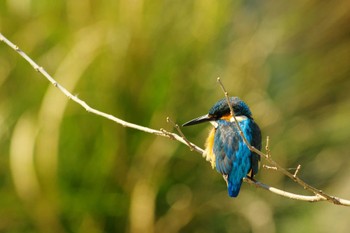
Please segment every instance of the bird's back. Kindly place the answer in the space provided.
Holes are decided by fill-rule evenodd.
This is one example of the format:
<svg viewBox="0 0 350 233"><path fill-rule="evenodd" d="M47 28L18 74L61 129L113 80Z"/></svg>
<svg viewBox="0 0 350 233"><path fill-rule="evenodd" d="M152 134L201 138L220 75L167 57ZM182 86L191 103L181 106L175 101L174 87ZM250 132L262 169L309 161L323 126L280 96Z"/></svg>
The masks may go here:
<svg viewBox="0 0 350 233"><path fill-rule="evenodd" d="M218 126L215 132L213 152L214 152L217 171L227 176L228 192L231 197L236 197L239 193L243 178L246 177L250 170L252 170L252 176L256 174L258 170L258 164L260 159L259 155L252 153L244 142L234 122L232 122L225 120L218 120ZM250 144L258 149L261 147L261 138L260 129L252 119L248 118L244 118L239 123L242 130L246 138Z"/></svg>

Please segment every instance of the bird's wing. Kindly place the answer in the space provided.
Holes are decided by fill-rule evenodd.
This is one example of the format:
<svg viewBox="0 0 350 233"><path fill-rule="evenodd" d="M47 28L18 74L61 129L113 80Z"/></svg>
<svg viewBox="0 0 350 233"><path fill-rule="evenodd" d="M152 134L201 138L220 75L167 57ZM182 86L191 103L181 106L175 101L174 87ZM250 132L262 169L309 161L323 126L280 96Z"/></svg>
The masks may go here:
<svg viewBox="0 0 350 233"><path fill-rule="evenodd" d="M227 123L223 125L219 125L216 131L214 147L214 153L216 157L216 165L217 171L227 176L228 192L231 197L235 197L238 195L242 182L242 180L247 174L251 168L251 153L249 149L245 144L236 127L233 123ZM252 138L251 133L249 126L249 122L245 120L245 122L241 124L243 133L246 135L248 141L251 141Z"/></svg>
<svg viewBox="0 0 350 233"><path fill-rule="evenodd" d="M261 150L261 132L259 126L253 121L252 121L250 126L252 138L251 145L256 148L256 149ZM260 159L260 155L256 154L257 153L252 153L251 158L251 162L252 172L251 177L253 177L258 172Z"/></svg>
<svg viewBox="0 0 350 233"><path fill-rule="evenodd" d="M236 158L236 154L239 148L239 144L242 140L239 134L232 127L232 125L222 125L216 129L215 141L213 150L216 158L216 167L217 171L225 175L229 175L232 170L233 162Z"/></svg>

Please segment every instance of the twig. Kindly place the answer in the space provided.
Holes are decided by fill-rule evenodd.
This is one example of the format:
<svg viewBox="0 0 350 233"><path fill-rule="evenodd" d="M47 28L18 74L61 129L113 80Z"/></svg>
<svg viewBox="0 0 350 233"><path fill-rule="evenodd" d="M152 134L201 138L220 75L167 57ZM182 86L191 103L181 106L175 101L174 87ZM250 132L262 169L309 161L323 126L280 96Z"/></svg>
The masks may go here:
<svg viewBox="0 0 350 233"><path fill-rule="evenodd" d="M225 95L226 100L230 110L230 113L232 117L233 118L238 130L241 137L250 150L251 150L251 146L252 147L245 137L236 117L231 104L230 102L228 93L225 88L222 82L221 81L220 77L219 77L216 79Z"/></svg>
<svg viewBox="0 0 350 233"><path fill-rule="evenodd" d="M301 165L299 164L296 169L293 175L293 177L296 177L301 167Z"/></svg>
<svg viewBox="0 0 350 233"><path fill-rule="evenodd" d="M204 154L204 150L187 140L181 132L181 129L179 132L183 136L169 132L164 129L157 130L131 123L120 119L110 114L98 110L91 107L84 101L70 93L67 89L60 85L51 75L46 72L44 68L38 65L25 53L0 33L0 42L3 42L18 53L22 57L38 72L44 76L50 83L61 91L64 95L84 108L86 111L110 120L125 127L131 128L148 133L164 137L178 141L186 145L202 155ZM329 196L318 190L312 187L314 190L315 196L307 196L295 194L274 188L260 182L245 178L244 181L257 187L268 190L271 192L281 196L297 200L314 202L327 200L339 205L350 206L350 200L341 199L337 197ZM242 133L241 136L250 150L264 157L280 171L293 179L307 189L311 187L297 177L294 176L272 160L268 156L251 146L249 144ZM242 132L231 107L232 115L240 131ZM227 98L228 101L228 94L226 94ZM222 87L224 91L223 84Z"/></svg>
<svg viewBox="0 0 350 233"><path fill-rule="evenodd" d="M258 181L254 181L248 178L244 178L244 181L258 188L261 188L269 191L280 196L286 197L291 199L303 201L312 202L329 201L328 199L323 196L317 194L312 196L296 194L289 192L276 188L270 186L265 184ZM335 197L332 196L333 199L336 199L338 203L334 203L336 204L346 206L350 206L350 201L348 200Z"/></svg>
<svg viewBox="0 0 350 233"><path fill-rule="evenodd" d="M194 146L185 136L181 130L178 124L173 121L170 117L167 117L167 122L171 123L175 129L176 129L179 134L187 144L191 151L195 150L194 149Z"/></svg>
<svg viewBox="0 0 350 233"><path fill-rule="evenodd" d="M230 103L228 92L226 90L222 82L221 81L220 76L219 78L218 76L217 81L219 84L221 88L224 93L225 97L229 107L231 115L234 116L235 114L233 110L232 105Z"/></svg>
<svg viewBox="0 0 350 233"><path fill-rule="evenodd" d="M325 193L321 190L319 190L316 188L308 184L298 177L292 174L285 169L276 162L266 155L255 148L253 146L251 151L252 151L258 154L263 157L270 163L277 168L277 170L291 179L303 187L303 188L308 190L312 192L317 195L324 197L327 201L329 201L335 204L342 204L339 202L339 198L331 196Z"/></svg>
<svg viewBox="0 0 350 233"><path fill-rule="evenodd" d="M2 41L14 50L30 64L34 69L36 71L42 74L50 83L61 91L64 95L84 108L86 111L105 118L110 120L125 127L132 128L141 131L159 136L165 137L176 140L186 145L188 144L182 137L174 133L168 132L165 130L157 130L131 123L118 118L112 115L98 110L91 107L87 103L71 93L54 79L44 68L40 66L35 62L25 53L18 47L0 33L0 42ZM193 150L199 153L203 154L204 150L192 143L191 143Z"/></svg>
<svg viewBox="0 0 350 233"><path fill-rule="evenodd" d="M263 163L262 167L268 170L278 171L277 167L271 166L264 164ZM296 168L288 168L285 170L292 171L296 171L297 170L299 166Z"/></svg>
<svg viewBox="0 0 350 233"><path fill-rule="evenodd" d="M277 171L277 167L270 166L263 164L262 167L268 170L272 170Z"/></svg>
<svg viewBox="0 0 350 233"><path fill-rule="evenodd" d="M269 141L269 136L267 136L266 139L266 147L265 145L266 154L269 158L270 156L270 152L269 143L270 139Z"/></svg>

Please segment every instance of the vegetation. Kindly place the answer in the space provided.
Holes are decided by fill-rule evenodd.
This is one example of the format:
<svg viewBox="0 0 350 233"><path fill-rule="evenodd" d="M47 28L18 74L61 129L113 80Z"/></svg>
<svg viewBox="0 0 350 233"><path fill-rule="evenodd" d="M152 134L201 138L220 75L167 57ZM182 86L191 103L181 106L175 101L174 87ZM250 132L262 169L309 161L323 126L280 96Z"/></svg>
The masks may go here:
<svg viewBox="0 0 350 233"><path fill-rule="evenodd" d="M205 112L223 95L215 78L221 76L229 93L240 97L248 103L264 135L270 137L270 148L272 157L287 169L302 165L298 175L310 184L339 197L350 198L349 168L350 104L350 44L349 31L350 5L345 1L294 1L286 3L263 1L129 1L101 2L87 1L47 2L39 1L0 1L0 32L17 44L59 81L64 86L94 107L131 122L157 129L162 128L171 130L172 126L166 122L167 115L180 124ZM13 51L0 42L0 232L288 232L348 232L350 209L326 203L309 203L287 199L244 183L238 199L229 198L222 177L211 168L209 163L180 143L123 127L84 111L54 88ZM261 169L256 179L270 185L298 193L308 194L286 177L271 170ZM187 137L198 145L203 145L210 125L183 130Z"/></svg>

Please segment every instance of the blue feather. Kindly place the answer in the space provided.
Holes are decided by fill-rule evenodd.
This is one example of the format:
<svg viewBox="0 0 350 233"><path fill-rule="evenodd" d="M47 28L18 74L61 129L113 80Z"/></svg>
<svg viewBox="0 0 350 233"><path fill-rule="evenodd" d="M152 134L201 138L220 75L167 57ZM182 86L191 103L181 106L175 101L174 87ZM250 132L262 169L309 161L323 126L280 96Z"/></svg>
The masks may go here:
<svg viewBox="0 0 350 233"><path fill-rule="evenodd" d="M246 145L241 137L237 128L234 122L230 122L225 120L218 120L218 126L215 133L214 144L213 152L214 152L216 159L216 167L217 171L227 176L228 188L228 192L231 197L236 197L239 193L242 182L242 180L248 173L252 167L251 160L252 162L252 153ZM239 123L244 135L250 144L252 141L252 124L255 124L251 119L247 118Z"/></svg>

